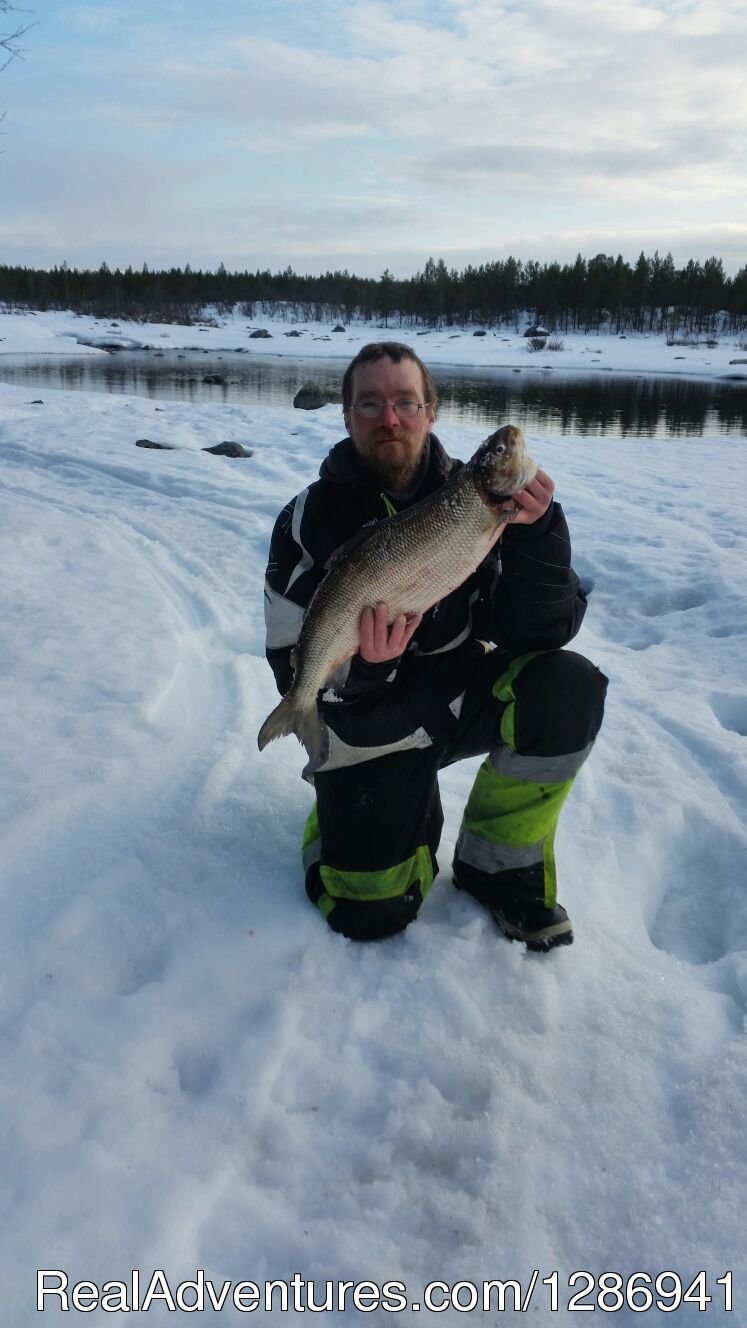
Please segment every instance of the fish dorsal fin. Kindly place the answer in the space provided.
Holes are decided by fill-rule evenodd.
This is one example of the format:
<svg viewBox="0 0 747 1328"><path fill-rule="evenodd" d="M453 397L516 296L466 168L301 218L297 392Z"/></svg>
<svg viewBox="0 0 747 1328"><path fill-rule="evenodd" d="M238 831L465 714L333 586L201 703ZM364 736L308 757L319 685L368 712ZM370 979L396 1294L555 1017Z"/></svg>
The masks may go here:
<svg viewBox="0 0 747 1328"><path fill-rule="evenodd" d="M375 518L365 525L350 538L335 549L326 560L325 567L327 572L344 560L368 538L379 523Z"/></svg>

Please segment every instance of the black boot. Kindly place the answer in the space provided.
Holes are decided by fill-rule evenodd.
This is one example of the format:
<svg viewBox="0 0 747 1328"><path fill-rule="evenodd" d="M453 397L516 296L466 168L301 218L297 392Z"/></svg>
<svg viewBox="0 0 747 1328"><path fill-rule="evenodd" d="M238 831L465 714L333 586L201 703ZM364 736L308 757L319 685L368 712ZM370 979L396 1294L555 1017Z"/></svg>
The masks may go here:
<svg viewBox="0 0 747 1328"><path fill-rule="evenodd" d="M541 867L501 873L500 883L476 869L454 863L453 880L456 887L469 893L488 909L507 938L524 942L529 950L545 952L556 946L572 944L573 940L572 926L566 910L558 904L551 908L545 905L543 872Z"/></svg>

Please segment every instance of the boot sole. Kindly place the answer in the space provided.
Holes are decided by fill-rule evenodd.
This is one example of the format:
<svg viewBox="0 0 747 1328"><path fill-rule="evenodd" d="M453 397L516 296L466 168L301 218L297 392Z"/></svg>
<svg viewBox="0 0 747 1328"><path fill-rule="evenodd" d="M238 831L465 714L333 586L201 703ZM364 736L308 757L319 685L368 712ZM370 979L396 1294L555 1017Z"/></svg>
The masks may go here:
<svg viewBox="0 0 747 1328"><path fill-rule="evenodd" d="M524 931L504 918L497 910L490 910L494 919L506 938L512 941L516 940L524 943L528 949L537 952L546 952L557 946L572 944L574 939L571 921L567 920L533 933Z"/></svg>

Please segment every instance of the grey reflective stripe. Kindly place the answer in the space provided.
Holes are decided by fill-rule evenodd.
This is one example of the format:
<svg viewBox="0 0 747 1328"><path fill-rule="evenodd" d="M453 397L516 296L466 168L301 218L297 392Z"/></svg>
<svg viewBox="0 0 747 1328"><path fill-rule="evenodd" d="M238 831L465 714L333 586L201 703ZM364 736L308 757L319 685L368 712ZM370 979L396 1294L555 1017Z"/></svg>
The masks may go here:
<svg viewBox="0 0 747 1328"><path fill-rule="evenodd" d="M424 749L432 746L432 740L422 727L393 743L374 746L359 747L348 744L335 733L320 716L322 735L321 749L317 761L309 761L302 773L302 777L310 782L315 774L363 763L392 753L416 749Z"/></svg>
<svg viewBox="0 0 747 1328"><path fill-rule="evenodd" d="M503 745L490 753L489 759L493 768L499 775L534 783L563 783L575 776L590 753L593 743L589 743L582 751L555 756L529 756L518 753Z"/></svg>
<svg viewBox="0 0 747 1328"><path fill-rule="evenodd" d="M462 708L466 693L463 692L449 703L449 709L457 720L460 718Z"/></svg>
<svg viewBox="0 0 747 1328"><path fill-rule="evenodd" d="M309 489L307 487L296 499L294 506L291 527L291 533L294 541L302 549L302 557L289 578L286 588L286 592L302 574L313 567L314 561L310 553L306 550L301 541L300 530Z"/></svg>
<svg viewBox="0 0 747 1328"><path fill-rule="evenodd" d="M321 839L317 838L308 845L304 851L302 857L304 872L307 872L312 865L321 861Z"/></svg>
<svg viewBox="0 0 747 1328"><path fill-rule="evenodd" d="M470 832L461 831L456 845L455 860L490 874L505 870L527 867L543 863L543 839L534 844L517 846L492 843Z"/></svg>
<svg viewBox="0 0 747 1328"><path fill-rule="evenodd" d="M266 630L266 644L269 650L295 644L298 639L304 614L303 607L275 591L266 581L265 588L264 603Z"/></svg>

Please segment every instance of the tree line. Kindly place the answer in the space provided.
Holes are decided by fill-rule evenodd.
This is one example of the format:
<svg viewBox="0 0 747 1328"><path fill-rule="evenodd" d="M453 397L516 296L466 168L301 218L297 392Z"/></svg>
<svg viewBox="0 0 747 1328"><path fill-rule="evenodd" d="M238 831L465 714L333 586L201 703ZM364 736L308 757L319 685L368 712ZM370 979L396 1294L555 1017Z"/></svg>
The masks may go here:
<svg viewBox="0 0 747 1328"><path fill-rule="evenodd" d="M161 270L121 268L77 269L65 263L50 270L0 264L0 300L7 308L64 309L99 317L192 323L200 320L211 307L221 314L237 307L248 320L271 316L293 320L378 320L388 327L521 327L527 318L553 331L610 329L676 335L711 335L740 331L747 327L747 265L730 278L718 256L676 267L670 252L663 259L657 251L651 258L642 253L634 264L602 253L588 259L578 255L573 263L522 261L511 257L458 270L432 258L414 276L396 279L387 268L378 278L359 277L345 270L303 276L288 266L284 270L228 271L222 263L215 271L195 270L189 265Z"/></svg>

